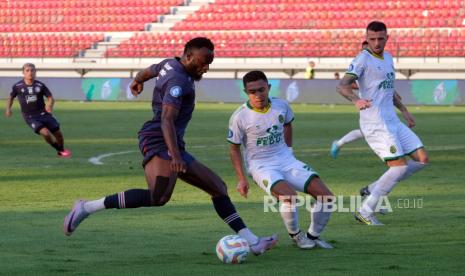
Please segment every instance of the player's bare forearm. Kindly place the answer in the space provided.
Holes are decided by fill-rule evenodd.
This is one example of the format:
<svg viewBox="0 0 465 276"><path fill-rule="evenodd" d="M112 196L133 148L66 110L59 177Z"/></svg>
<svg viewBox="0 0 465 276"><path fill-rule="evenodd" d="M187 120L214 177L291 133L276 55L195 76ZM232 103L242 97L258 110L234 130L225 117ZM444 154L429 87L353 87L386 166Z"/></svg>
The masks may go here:
<svg viewBox="0 0 465 276"><path fill-rule="evenodd" d="M48 97L47 100L46 108L47 112L51 113L53 110L53 106L54 108L55 101L53 97Z"/></svg>
<svg viewBox="0 0 465 276"><path fill-rule="evenodd" d="M153 73L153 72L150 67L147 68L137 73L135 78L134 81L138 83L142 84L147 81L157 76Z"/></svg>
<svg viewBox="0 0 465 276"><path fill-rule="evenodd" d="M288 147L292 147L292 124L290 123L284 125L284 137L285 143L286 143Z"/></svg>
<svg viewBox="0 0 465 276"><path fill-rule="evenodd" d="M402 103L401 98L395 90L393 97L393 103L399 111L403 112L407 111L407 110L406 106Z"/></svg>
<svg viewBox="0 0 465 276"><path fill-rule="evenodd" d="M164 105L163 110L161 116L161 127L164 139L165 142L171 155L176 158L181 158L180 152L177 143L177 139L175 127L175 120L178 116L179 110L169 105Z"/></svg>
<svg viewBox="0 0 465 276"><path fill-rule="evenodd" d="M242 155L240 149L240 145L232 144L230 146L230 156L232 164L236 173L236 175L239 181L245 180L246 179L243 168L242 163Z"/></svg>
<svg viewBox="0 0 465 276"><path fill-rule="evenodd" d="M345 75L337 87L337 92L350 101L354 103L358 100L360 99L353 91L352 87L353 83L357 80L357 76L349 74L345 74Z"/></svg>
<svg viewBox="0 0 465 276"><path fill-rule="evenodd" d="M10 117L12 113L11 108L13 104L13 99L11 96L7 98L6 105L5 115L6 117Z"/></svg>

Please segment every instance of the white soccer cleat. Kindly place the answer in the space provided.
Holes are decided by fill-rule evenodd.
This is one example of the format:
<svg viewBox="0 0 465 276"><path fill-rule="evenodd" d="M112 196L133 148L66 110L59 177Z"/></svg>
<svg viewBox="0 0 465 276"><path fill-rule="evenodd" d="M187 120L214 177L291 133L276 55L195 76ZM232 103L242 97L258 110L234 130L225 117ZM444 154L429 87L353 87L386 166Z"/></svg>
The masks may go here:
<svg viewBox="0 0 465 276"><path fill-rule="evenodd" d="M249 246L250 250L253 254L258 256L259 255L263 254L265 251L269 250L275 246L278 240L278 238L276 234L268 237L263 237L259 238L258 242L254 244Z"/></svg>
<svg viewBox="0 0 465 276"><path fill-rule="evenodd" d="M380 226L384 225L384 224L377 220L377 218L372 214L368 216L363 216L360 212L356 211L354 215L355 219L364 224L372 226Z"/></svg>
<svg viewBox="0 0 465 276"><path fill-rule="evenodd" d="M324 249L333 249L334 247L329 243L319 238L312 241L316 242L315 243L317 247Z"/></svg>
<svg viewBox="0 0 465 276"><path fill-rule="evenodd" d="M311 249L315 247L316 245L315 241L311 240L312 239L307 238L306 234L300 231L300 232L293 236L292 239L297 246L298 247L302 249Z"/></svg>
<svg viewBox="0 0 465 276"><path fill-rule="evenodd" d="M84 205L85 201L83 200L79 200L74 204L73 208L67 216L66 216L64 220L64 224L63 228L65 235L70 236L76 229L83 220L89 216L89 212L88 214L84 209Z"/></svg>

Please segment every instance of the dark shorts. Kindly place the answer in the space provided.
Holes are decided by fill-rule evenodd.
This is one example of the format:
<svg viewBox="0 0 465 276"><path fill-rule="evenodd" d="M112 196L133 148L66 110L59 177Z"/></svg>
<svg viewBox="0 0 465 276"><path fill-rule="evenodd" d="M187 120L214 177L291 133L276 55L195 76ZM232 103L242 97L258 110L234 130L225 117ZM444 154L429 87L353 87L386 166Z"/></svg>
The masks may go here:
<svg viewBox="0 0 465 276"><path fill-rule="evenodd" d="M33 129L36 134L40 134L39 133L42 128L47 128L50 132L54 133L60 129L60 125L58 121L49 113L45 113L43 114L24 118L27 124Z"/></svg>
<svg viewBox="0 0 465 276"><path fill-rule="evenodd" d="M171 160L171 157L169 153L166 145L163 138L156 134L152 134L147 133L143 134L139 133L139 148L143 157L142 166L144 167L155 155L165 160ZM186 163L188 165L194 161L195 159L191 154L184 150L184 148L181 148L181 157Z"/></svg>

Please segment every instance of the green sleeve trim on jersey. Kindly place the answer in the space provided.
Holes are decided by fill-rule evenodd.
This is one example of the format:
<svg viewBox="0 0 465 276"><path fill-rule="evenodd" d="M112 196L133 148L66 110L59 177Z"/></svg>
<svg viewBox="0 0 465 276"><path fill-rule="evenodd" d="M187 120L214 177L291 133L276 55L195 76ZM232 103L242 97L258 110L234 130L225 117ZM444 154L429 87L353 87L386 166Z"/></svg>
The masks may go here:
<svg viewBox="0 0 465 276"><path fill-rule="evenodd" d="M358 78L359 76L357 74L349 72L344 73L346 74L356 76L358 80Z"/></svg>
<svg viewBox="0 0 465 276"><path fill-rule="evenodd" d="M318 174L315 173L311 175L310 176L307 180L304 185L304 191L302 192L307 193L308 187L313 179L316 177L319 177Z"/></svg>
<svg viewBox="0 0 465 276"><path fill-rule="evenodd" d="M229 140L226 141L229 143L235 145L241 145L241 143L238 144L233 142Z"/></svg>
<svg viewBox="0 0 465 276"><path fill-rule="evenodd" d="M392 157L384 158L384 160L385 162L390 161L397 160L402 158L406 155L399 155L401 156Z"/></svg>
<svg viewBox="0 0 465 276"><path fill-rule="evenodd" d="M422 148L424 148L424 146L420 146L422 147L419 147L410 152L405 154L406 155L410 155L416 151Z"/></svg>
<svg viewBox="0 0 465 276"><path fill-rule="evenodd" d="M290 124L294 121L295 117L293 117L289 122L284 124L285 125L286 125Z"/></svg>
<svg viewBox="0 0 465 276"><path fill-rule="evenodd" d="M285 181L285 179L280 179L274 182L268 187L270 187L269 190L271 194L271 192L273 187L278 183L282 181Z"/></svg>

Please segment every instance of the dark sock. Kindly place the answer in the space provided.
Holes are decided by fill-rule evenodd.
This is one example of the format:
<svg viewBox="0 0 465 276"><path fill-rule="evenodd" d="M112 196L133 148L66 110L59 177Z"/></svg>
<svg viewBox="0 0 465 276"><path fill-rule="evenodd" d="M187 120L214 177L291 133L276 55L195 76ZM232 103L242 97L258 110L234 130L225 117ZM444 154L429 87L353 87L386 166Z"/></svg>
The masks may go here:
<svg viewBox="0 0 465 276"><path fill-rule="evenodd" d="M293 233L288 233L291 238L293 238L302 231L299 230L297 233L291 234Z"/></svg>
<svg viewBox="0 0 465 276"><path fill-rule="evenodd" d="M107 209L115 208L119 209L126 208L151 207L150 193L149 190L139 189L132 189L126 191L115 194L105 197L104 204Z"/></svg>
<svg viewBox="0 0 465 276"><path fill-rule="evenodd" d="M57 150L59 152L63 151L64 149L63 145L61 145L61 146L56 143L52 143L51 146Z"/></svg>
<svg viewBox="0 0 465 276"><path fill-rule="evenodd" d="M234 206L229 197L227 195L223 196L212 198L213 204L216 211L219 216L237 233L242 229L246 227L239 215L236 211Z"/></svg>
<svg viewBox="0 0 465 276"><path fill-rule="evenodd" d="M307 238L312 239L310 240L315 240L319 238L320 237L316 237L312 235L307 232L306 236L307 234Z"/></svg>

